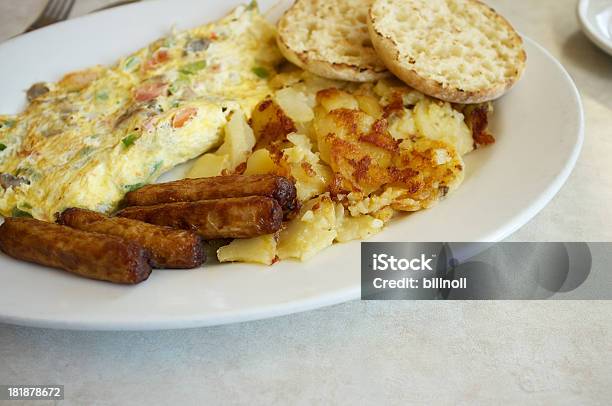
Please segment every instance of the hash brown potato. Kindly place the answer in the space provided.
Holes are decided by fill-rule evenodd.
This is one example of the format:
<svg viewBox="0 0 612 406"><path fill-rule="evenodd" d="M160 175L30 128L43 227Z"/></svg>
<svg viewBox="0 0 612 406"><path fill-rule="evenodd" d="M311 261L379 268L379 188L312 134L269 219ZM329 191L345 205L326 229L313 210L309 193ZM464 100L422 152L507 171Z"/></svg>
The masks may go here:
<svg viewBox="0 0 612 406"><path fill-rule="evenodd" d="M295 181L300 209L286 224L281 231L272 235L234 241L218 251L220 261L243 261L269 264L288 258L306 260L333 243L365 238L382 230L383 226L400 212L412 212L431 207L460 187L466 169L462 157L476 148L495 142L486 125L492 108L489 103L468 106L456 105L429 97L394 79L362 84L328 80L298 69L289 68L276 76L271 82L274 92L255 107L249 122L256 143L241 170L253 173L274 173ZM219 152L210 152L200 158L212 162L207 158Z"/></svg>

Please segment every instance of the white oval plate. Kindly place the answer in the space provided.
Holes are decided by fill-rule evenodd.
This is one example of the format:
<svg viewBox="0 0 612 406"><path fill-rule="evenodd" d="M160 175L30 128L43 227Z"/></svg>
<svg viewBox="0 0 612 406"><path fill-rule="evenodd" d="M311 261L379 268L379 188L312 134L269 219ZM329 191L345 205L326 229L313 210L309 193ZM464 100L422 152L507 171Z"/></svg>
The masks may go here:
<svg viewBox="0 0 612 406"><path fill-rule="evenodd" d="M284 261L271 267L242 264L226 264L194 270L159 270L139 286L122 286L88 280L60 271L17 261L2 255L0 259L0 321L25 325L72 329L125 330L180 328L221 324L276 316L311 309L358 298L360 291L360 242L332 246L306 263ZM497 104L492 127L498 143L467 156L467 176L462 187L438 206L395 221L371 241L498 241L522 226L548 203L568 177L577 159L583 139L583 113L577 89L563 67L540 46L527 39L528 67L520 83ZM63 73L98 63L107 64L161 36L175 23L180 30L219 18L233 6L234 1L216 2L183 0L144 2L79 18L19 37L0 45L0 112L16 112L24 106L24 89L36 81L57 79ZM260 1L261 8L265 11L271 2ZM274 9L277 16L282 7Z"/></svg>
<svg viewBox="0 0 612 406"><path fill-rule="evenodd" d="M594 43L608 54L612 55L612 0L579 0L577 7L577 13L580 24L585 35Z"/></svg>

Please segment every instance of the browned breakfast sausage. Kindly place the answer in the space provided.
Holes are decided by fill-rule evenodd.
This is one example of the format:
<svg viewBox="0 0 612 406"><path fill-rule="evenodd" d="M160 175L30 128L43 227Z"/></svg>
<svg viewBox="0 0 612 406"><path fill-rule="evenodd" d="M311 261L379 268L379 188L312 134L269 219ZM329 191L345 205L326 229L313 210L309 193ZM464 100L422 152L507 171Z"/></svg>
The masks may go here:
<svg viewBox="0 0 612 406"><path fill-rule="evenodd" d="M0 227L0 248L4 253L17 259L57 268L89 278L125 284L134 284L146 280L151 272L151 268L147 251L138 244L126 241L118 237L77 230L64 226L29 218L10 218L5 218L4 222Z"/></svg>
<svg viewBox="0 0 612 406"><path fill-rule="evenodd" d="M282 208L276 200L268 197L256 196L233 198L187 202L169 203L151 206L140 206L128 207L118 212L117 216L130 218L154 224L195 231L206 239L227 238L244 238L273 233L281 228L283 215Z"/></svg>
<svg viewBox="0 0 612 406"><path fill-rule="evenodd" d="M108 217L100 213L80 208L69 208L60 214L57 219L58 223L81 230L116 236L126 240L136 242L149 251L151 255L151 264L157 268L194 268L200 266L205 259L202 237L192 232L150 224L128 218Z"/></svg>
<svg viewBox="0 0 612 406"><path fill-rule="evenodd" d="M285 177L269 174L263 175L233 175L181 180L165 183L148 185L126 194L125 201L127 206L145 206L176 202L184 202L247 196L264 196L276 199L283 209L288 210L293 209L296 202L296 189L294 184Z"/></svg>

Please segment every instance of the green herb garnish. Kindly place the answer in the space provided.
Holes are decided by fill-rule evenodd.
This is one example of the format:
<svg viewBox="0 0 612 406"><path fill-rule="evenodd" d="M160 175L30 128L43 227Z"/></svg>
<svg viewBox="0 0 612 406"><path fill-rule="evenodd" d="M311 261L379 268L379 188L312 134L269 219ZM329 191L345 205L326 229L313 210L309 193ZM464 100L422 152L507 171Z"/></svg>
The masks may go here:
<svg viewBox="0 0 612 406"><path fill-rule="evenodd" d="M205 68L207 64L205 60L195 62L191 63L185 65L179 69L179 72L184 74L187 75L192 75Z"/></svg>
<svg viewBox="0 0 612 406"><path fill-rule="evenodd" d="M141 188L146 184L143 183L135 183L137 184L125 185L124 184L124 188L127 192L131 192L137 190Z"/></svg>
<svg viewBox="0 0 612 406"><path fill-rule="evenodd" d="M269 76L269 72L265 68L261 67L253 67L252 70L254 74L263 79L268 77Z"/></svg>
<svg viewBox="0 0 612 406"><path fill-rule="evenodd" d="M131 56L125 61L124 68L125 70L130 71L134 68L140 63L140 59L139 58L135 56Z"/></svg>
<svg viewBox="0 0 612 406"><path fill-rule="evenodd" d="M169 48L173 47L175 44L175 42L174 37L166 37L164 40L164 44L163 42L164 47Z"/></svg>
<svg viewBox="0 0 612 406"><path fill-rule="evenodd" d="M191 80L189 75L182 72L179 72L177 80L176 80L170 84L169 89L170 94L174 95L178 93L181 87L185 86L189 84Z"/></svg>
<svg viewBox="0 0 612 406"><path fill-rule="evenodd" d="M177 83L171 83L168 88L169 93L172 95L176 94L178 91L178 87Z"/></svg>
<svg viewBox="0 0 612 406"><path fill-rule="evenodd" d="M82 158L87 156L93 152L94 150L94 148L90 146L84 146L86 147L81 148L77 154L76 155L77 158Z"/></svg>
<svg viewBox="0 0 612 406"><path fill-rule="evenodd" d="M105 91L100 91L102 92L98 92L95 97L96 97L96 100L101 101L109 100L108 99L109 97L107 92Z"/></svg>
<svg viewBox="0 0 612 406"><path fill-rule="evenodd" d="M158 161L153 165L151 174L153 174L157 172L163 164L163 160L159 160L161 161Z"/></svg>
<svg viewBox="0 0 612 406"><path fill-rule="evenodd" d="M175 83L176 83L177 86L179 86L183 84L189 83L190 81L189 75L181 72L179 72L178 78Z"/></svg>
<svg viewBox="0 0 612 406"><path fill-rule="evenodd" d="M253 0L247 5L246 10L250 10L258 8L258 4L256 0Z"/></svg>
<svg viewBox="0 0 612 406"><path fill-rule="evenodd" d="M0 151L2 151L6 149L7 147L5 144L1 143L0 144Z"/></svg>
<svg viewBox="0 0 612 406"><path fill-rule="evenodd" d="M16 121L11 119L7 119L9 120L0 121L0 128L4 128L4 127L8 128L12 128L15 125Z"/></svg>
<svg viewBox="0 0 612 406"><path fill-rule="evenodd" d="M26 217L31 218L33 217L29 212L18 209L20 208L14 207L11 214L13 218L14 217Z"/></svg>
<svg viewBox="0 0 612 406"><path fill-rule="evenodd" d="M139 137L139 135L135 133L132 133L122 139L122 142L125 148L126 148L134 144L134 143Z"/></svg>

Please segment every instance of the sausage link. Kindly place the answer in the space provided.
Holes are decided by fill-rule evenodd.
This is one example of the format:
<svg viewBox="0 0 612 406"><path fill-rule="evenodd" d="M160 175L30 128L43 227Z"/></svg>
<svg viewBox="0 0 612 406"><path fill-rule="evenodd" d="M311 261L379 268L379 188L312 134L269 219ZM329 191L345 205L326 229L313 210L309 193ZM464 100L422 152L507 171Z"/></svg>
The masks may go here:
<svg viewBox="0 0 612 406"><path fill-rule="evenodd" d="M4 253L17 259L57 268L89 278L125 284L134 284L146 280L151 272L151 268L147 251L138 244L126 241L118 237L77 230L64 226L28 218L5 218L4 222L0 227L0 248Z"/></svg>
<svg viewBox="0 0 612 406"><path fill-rule="evenodd" d="M69 208L60 214L57 219L58 223L80 230L116 236L139 244L150 252L153 268L194 268L200 266L205 259L202 238L193 232L150 224L128 218L108 217L100 213L80 208Z"/></svg>
<svg viewBox="0 0 612 406"><path fill-rule="evenodd" d="M145 206L177 202L185 202L247 196L263 196L276 199L284 210L292 210L296 203L296 189L294 184L285 177L269 174L263 175L233 175L181 180L165 183L148 185L126 194L125 200L126 206Z"/></svg>
<svg viewBox="0 0 612 406"><path fill-rule="evenodd" d="M283 214L282 209L276 200L268 197L251 196L249 197L170 203L151 206L140 206L128 207L118 212L117 216L124 217L164 226L195 231L206 239L229 238L247 238L277 232L281 227Z"/></svg>

